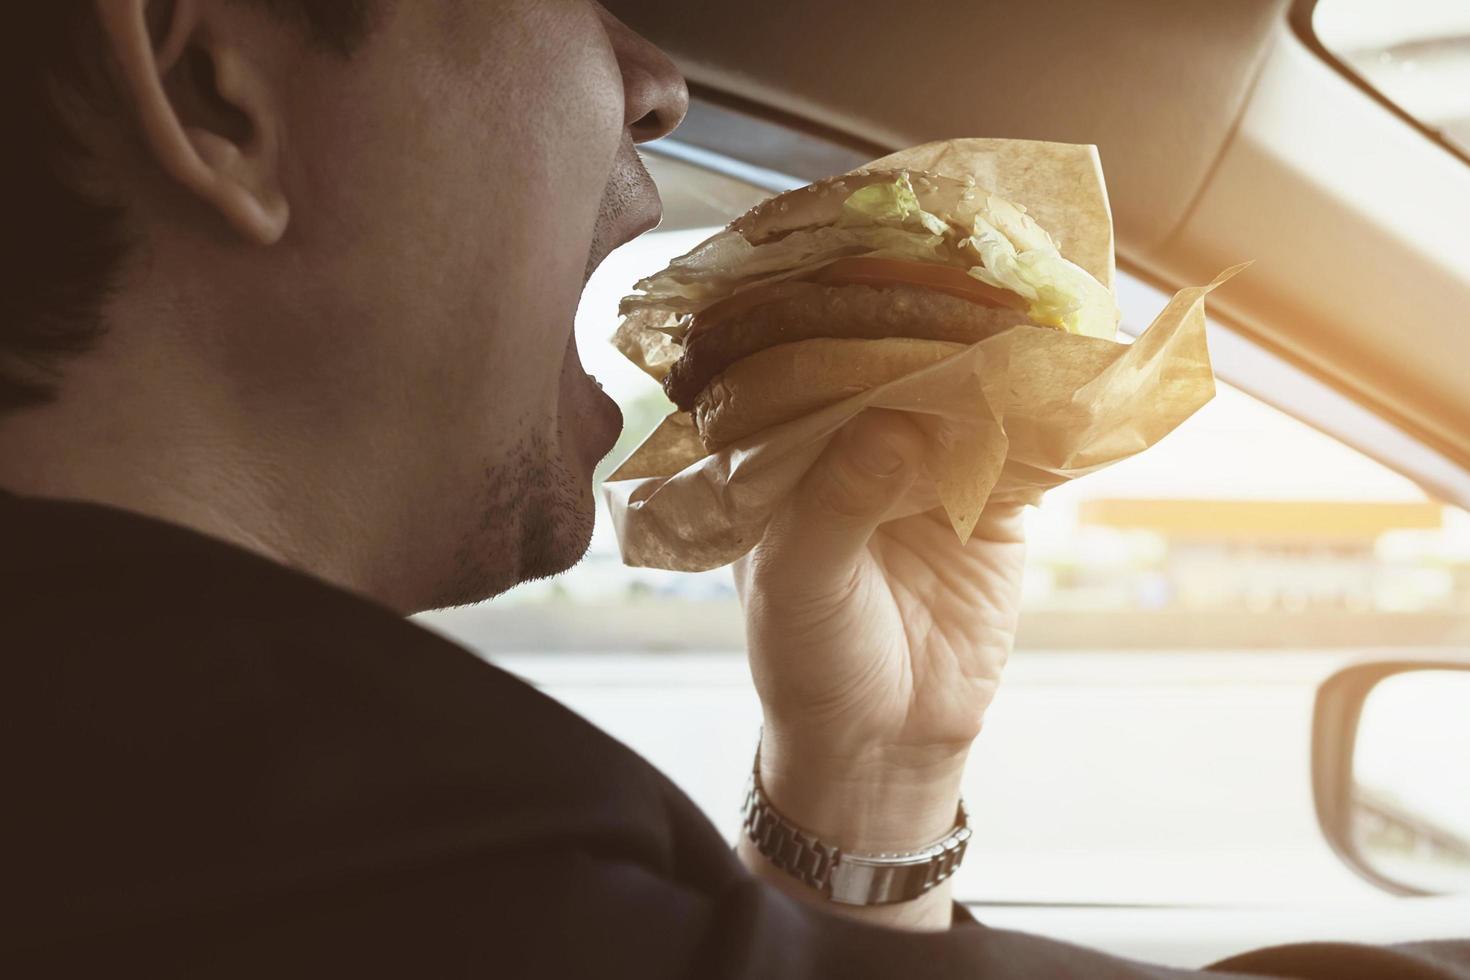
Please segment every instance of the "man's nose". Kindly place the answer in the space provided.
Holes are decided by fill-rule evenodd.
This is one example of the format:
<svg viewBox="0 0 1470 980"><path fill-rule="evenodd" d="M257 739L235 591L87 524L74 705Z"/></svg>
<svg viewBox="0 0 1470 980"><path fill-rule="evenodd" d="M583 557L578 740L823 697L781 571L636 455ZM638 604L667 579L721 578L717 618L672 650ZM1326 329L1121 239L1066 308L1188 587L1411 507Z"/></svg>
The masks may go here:
<svg viewBox="0 0 1470 980"><path fill-rule="evenodd" d="M609 35L621 69L625 95L625 120L634 142L641 143L660 138L672 132L684 118L688 108L688 90L681 72L662 50L603 9Z"/></svg>

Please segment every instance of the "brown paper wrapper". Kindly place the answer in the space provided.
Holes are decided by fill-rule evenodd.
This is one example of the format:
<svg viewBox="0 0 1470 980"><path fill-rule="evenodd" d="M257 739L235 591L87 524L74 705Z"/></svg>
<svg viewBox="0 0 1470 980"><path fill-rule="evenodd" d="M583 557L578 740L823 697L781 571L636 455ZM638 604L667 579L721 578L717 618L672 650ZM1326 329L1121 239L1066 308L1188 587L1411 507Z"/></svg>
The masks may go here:
<svg viewBox="0 0 1470 980"><path fill-rule="evenodd" d="M1204 297L1244 266L1228 269L1208 285L1180 290L1137 341L1128 345L1037 327L1018 327L975 344L938 363L760 433L713 454L706 454L686 412L669 415L614 473L604 487L626 565L701 572L741 558L758 541L775 507L789 495L837 431L865 408L906 411L925 429L930 441L925 472L887 517L893 519L943 506L960 541L966 541L989 501L1037 503L1045 490L1133 455L1154 444L1212 398L1215 390L1205 337ZM916 168L959 178L973 175L978 185L1025 208L1058 242L1063 254L1112 289L1114 232L1095 147L1025 141L968 139L927 144L874 161L871 169Z"/></svg>

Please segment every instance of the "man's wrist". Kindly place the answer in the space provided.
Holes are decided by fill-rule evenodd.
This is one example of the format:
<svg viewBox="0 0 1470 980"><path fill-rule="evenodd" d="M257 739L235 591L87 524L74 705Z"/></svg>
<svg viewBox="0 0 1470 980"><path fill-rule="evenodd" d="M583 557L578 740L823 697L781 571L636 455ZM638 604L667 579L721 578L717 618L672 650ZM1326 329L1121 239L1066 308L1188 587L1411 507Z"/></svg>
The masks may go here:
<svg viewBox="0 0 1470 980"><path fill-rule="evenodd" d="M964 757L930 753L800 751L795 748L811 744L783 739L765 730L756 762L762 793L785 821L850 855L915 851L950 835L957 819ZM735 847L742 861L756 875L797 900L869 923L893 928L926 931L948 929L952 922L952 878L946 877L913 899L889 904L854 905L835 902L762 854L744 829Z"/></svg>
<svg viewBox="0 0 1470 980"><path fill-rule="evenodd" d="M767 800L786 820L823 841L850 853L869 854L915 851L945 837L954 829L967 751L952 755L874 752L843 754L806 750L768 731L763 734L758 760L760 781Z"/></svg>

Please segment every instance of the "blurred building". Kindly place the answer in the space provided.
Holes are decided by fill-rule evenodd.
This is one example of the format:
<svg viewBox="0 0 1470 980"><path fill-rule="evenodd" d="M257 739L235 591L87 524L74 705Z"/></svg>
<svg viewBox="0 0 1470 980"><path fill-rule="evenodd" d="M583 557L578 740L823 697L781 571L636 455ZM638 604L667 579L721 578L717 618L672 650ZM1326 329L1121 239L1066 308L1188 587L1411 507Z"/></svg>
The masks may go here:
<svg viewBox="0 0 1470 980"><path fill-rule="evenodd" d="M1400 532L1439 532L1444 526L1443 506L1427 501L1112 499L1082 500L1079 510L1079 527L1145 532L1157 539L1157 562L1134 573L1134 606L1180 606L1196 609L1234 608L1249 611L1331 609L1359 611L1442 608L1467 594L1467 568L1408 567L1382 558L1384 538ZM1116 578L1120 569L1113 568L1108 577Z"/></svg>

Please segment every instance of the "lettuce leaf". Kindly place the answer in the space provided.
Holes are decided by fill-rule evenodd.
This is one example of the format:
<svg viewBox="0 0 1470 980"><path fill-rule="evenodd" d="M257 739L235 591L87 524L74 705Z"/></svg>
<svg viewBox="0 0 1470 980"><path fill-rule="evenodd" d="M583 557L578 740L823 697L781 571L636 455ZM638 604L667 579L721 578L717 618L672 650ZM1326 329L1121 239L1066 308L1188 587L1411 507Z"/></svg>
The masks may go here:
<svg viewBox="0 0 1470 980"><path fill-rule="evenodd" d="M952 231L948 222L922 208L907 173L903 173L896 181L868 185L854 192L844 201L838 224L845 227L860 226L883 226L925 230L932 235L944 235Z"/></svg>
<svg viewBox="0 0 1470 980"><path fill-rule="evenodd" d="M1116 338L1119 314L1112 294L1089 273L1063 257L1045 230L1019 208L999 198L989 197L984 208L976 210L971 235L964 244L977 255L981 263L967 270L971 276L990 285L1012 291L1029 301L1028 315L1039 324L1053 326L1074 334L1111 340Z"/></svg>

